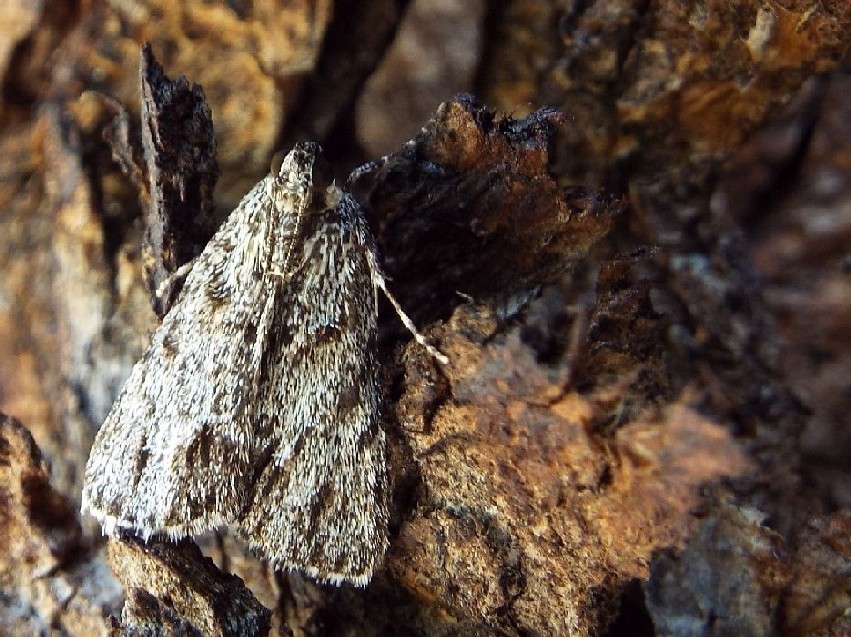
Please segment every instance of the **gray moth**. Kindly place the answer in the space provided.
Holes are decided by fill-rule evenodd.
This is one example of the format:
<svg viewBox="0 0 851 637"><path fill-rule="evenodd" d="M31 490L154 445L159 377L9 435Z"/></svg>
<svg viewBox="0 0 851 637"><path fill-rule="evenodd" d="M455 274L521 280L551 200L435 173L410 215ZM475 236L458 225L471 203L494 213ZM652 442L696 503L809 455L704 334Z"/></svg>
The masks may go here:
<svg viewBox="0 0 851 637"><path fill-rule="evenodd" d="M284 158L279 171L264 178L245 197L190 266L180 294L131 373L95 439L85 471L82 508L99 520L108 535L126 529L145 538L160 534L173 539L224 527L235 533L279 569L297 569L323 582L367 584L387 549L388 493L385 436L379 421L381 398L375 355L378 288L388 293L362 209L352 196L333 185L314 184L313 169L319 149L315 143L301 143ZM424 341L393 297L387 294L406 326L442 363L447 359Z"/></svg>

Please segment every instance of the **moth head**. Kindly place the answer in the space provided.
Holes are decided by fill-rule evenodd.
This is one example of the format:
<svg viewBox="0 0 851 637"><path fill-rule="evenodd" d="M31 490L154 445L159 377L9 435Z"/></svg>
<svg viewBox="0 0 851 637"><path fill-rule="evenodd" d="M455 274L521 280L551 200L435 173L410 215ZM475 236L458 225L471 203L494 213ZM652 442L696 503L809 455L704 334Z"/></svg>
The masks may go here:
<svg viewBox="0 0 851 637"><path fill-rule="evenodd" d="M299 142L289 152L284 155L280 152L273 156L270 173L273 181L278 187L285 187L291 184L296 186L305 182L311 182L315 159L322 153L321 148L318 144L311 142Z"/></svg>

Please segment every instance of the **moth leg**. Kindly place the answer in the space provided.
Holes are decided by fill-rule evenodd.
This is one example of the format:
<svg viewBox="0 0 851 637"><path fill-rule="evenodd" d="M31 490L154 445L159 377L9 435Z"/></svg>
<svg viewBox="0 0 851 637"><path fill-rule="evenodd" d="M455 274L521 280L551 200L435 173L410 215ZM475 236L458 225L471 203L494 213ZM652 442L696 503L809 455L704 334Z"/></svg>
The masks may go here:
<svg viewBox="0 0 851 637"><path fill-rule="evenodd" d="M416 325L404 311L399 303L386 287L386 282L382 273L373 264L373 281L374 285L381 289L384 294L393 306L402 323L411 333L419 344L426 349L427 352L439 362L445 365L449 363L448 357L442 353L427 341L425 337L418 331Z"/></svg>
<svg viewBox="0 0 851 637"><path fill-rule="evenodd" d="M179 267L176 271L170 274L157 288L154 293L155 310L160 317L164 316L169 311L179 295L183 287L183 285L195 262L194 259Z"/></svg>

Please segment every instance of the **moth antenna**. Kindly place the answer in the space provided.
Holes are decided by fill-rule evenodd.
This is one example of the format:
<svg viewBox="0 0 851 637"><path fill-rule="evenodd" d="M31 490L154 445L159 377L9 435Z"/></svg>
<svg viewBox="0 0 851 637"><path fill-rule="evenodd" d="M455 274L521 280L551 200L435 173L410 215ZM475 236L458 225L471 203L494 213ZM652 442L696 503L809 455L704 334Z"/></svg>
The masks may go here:
<svg viewBox="0 0 851 637"><path fill-rule="evenodd" d="M293 237L288 246L280 270L268 269L275 275L286 278L290 273L290 268L298 238L299 238L303 225L304 215L304 209L302 208L297 211L295 228L293 233ZM270 185L270 192L279 178L281 168L287 156L280 150L272 159L270 170L272 181ZM274 248L272 244L274 240L274 234L269 232L267 236L267 258L271 260Z"/></svg>
<svg viewBox="0 0 851 637"><path fill-rule="evenodd" d="M285 277L289 276L291 263L294 255L296 241L300 235L302 229L304 216L304 210L299 210L296 217L296 225L292 240L291 240L283 263L281 275Z"/></svg>

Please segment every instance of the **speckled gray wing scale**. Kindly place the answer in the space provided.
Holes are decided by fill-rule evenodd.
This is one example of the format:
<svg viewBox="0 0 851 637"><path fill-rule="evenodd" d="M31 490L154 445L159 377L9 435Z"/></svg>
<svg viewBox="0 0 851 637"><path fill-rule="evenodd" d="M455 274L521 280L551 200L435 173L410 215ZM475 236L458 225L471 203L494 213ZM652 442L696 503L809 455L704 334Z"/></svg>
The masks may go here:
<svg viewBox="0 0 851 637"><path fill-rule="evenodd" d="M175 538L226 526L279 568L296 568L322 581L366 584L381 561L387 546L387 478L384 433L379 424L380 395L374 356L376 325L376 288L385 286L361 209L352 197L333 186L315 187L312 175L317 145L299 144L286 157L277 175L269 175L251 190L192 264L181 293L130 376L96 438L86 469L82 506L102 523L108 533L125 528L146 537L161 534Z"/></svg>

